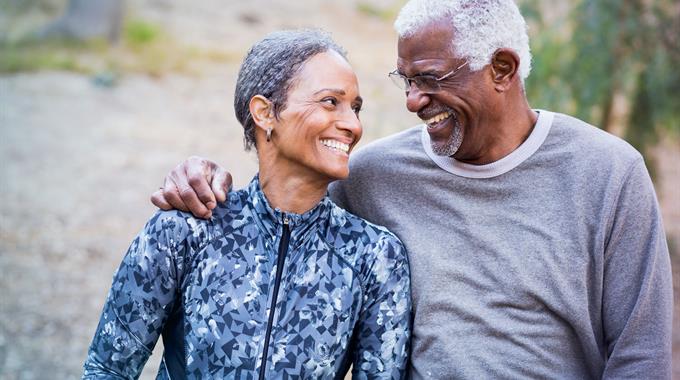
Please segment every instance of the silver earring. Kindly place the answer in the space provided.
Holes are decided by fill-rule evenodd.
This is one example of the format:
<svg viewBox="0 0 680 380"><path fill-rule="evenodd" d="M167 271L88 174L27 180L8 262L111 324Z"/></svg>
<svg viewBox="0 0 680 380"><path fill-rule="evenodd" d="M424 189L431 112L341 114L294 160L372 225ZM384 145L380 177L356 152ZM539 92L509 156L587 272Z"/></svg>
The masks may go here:
<svg viewBox="0 0 680 380"><path fill-rule="evenodd" d="M270 126L268 129L267 127L266 136L266 141L269 142L271 141L272 128Z"/></svg>

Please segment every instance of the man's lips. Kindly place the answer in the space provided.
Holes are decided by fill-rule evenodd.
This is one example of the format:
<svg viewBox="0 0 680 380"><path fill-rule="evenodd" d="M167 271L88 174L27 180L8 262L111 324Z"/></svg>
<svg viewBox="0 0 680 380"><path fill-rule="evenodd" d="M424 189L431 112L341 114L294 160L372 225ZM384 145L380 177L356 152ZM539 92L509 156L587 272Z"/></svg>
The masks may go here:
<svg viewBox="0 0 680 380"><path fill-rule="evenodd" d="M453 120L457 120L457 117L454 111L444 111L426 119L423 119L423 121L427 126L428 133L431 135L436 135L449 126L449 122Z"/></svg>
<svg viewBox="0 0 680 380"><path fill-rule="evenodd" d="M452 112L448 111L444 111L426 119L423 119L423 122L430 127L434 127L435 125L448 118L452 115Z"/></svg>

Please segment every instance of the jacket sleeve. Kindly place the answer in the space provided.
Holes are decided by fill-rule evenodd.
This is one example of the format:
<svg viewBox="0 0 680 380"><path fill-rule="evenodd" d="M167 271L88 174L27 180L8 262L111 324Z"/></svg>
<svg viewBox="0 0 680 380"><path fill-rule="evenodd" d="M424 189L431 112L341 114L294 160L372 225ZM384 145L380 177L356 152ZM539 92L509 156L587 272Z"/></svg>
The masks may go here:
<svg viewBox="0 0 680 380"><path fill-rule="evenodd" d="M84 367L83 379L134 379L138 378L156 343L177 297L178 282L181 277L182 264L177 261L182 254L187 229L183 219L177 212L159 212L148 222L143 230L132 242L119 268L115 274L96 332L90 347Z"/></svg>
<svg viewBox="0 0 680 380"><path fill-rule="evenodd" d="M406 375L410 347L411 325L411 308L410 275L408 263L404 247L396 238L390 236L381 239L375 244L368 246L366 255L376 258L366 273L365 288L356 335L355 345L351 353L353 362L353 379L404 379Z"/></svg>
<svg viewBox="0 0 680 380"><path fill-rule="evenodd" d="M604 333L607 360L603 378L608 379L630 378L671 379L671 333L673 304L670 259L659 208L651 180L644 165L644 161L640 157L632 166L621 188L619 196L611 211L611 230L605 248L603 300L602 308Z"/></svg>

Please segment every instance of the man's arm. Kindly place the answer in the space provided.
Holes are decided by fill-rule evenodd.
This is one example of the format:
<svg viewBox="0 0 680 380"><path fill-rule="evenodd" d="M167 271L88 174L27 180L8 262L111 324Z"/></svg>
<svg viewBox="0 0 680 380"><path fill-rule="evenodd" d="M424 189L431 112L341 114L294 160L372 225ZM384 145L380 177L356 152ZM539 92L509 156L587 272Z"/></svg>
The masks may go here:
<svg viewBox="0 0 680 380"><path fill-rule="evenodd" d="M147 224L144 229L132 243L116 273L84 365L83 379L131 379L139 376L157 341L164 325L173 308L178 282L181 276L176 263L182 240L180 235L187 235L186 225L180 222L182 218L171 217L166 213L158 212Z"/></svg>
<svg viewBox="0 0 680 380"><path fill-rule="evenodd" d="M197 218L208 219L212 216L212 211L216 206L216 202L225 202L227 192L231 190L232 184L232 177L230 173L216 163L206 158L195 156L191 156L171 170L166 177L163 185L151 195L151 202L160 209L168 211L173 209L190 212ZM328 186L331 197L336 204L343 208L347 206L347 196L344 189L340 183L346 181L335 181Z"/></svg>
<svg viewBox="0 0 680 380"><path fill-rule="evenodd" d="M367 270L368 285L365 289L364 300L361 310L351 354L353 367L352 374L353 379L405 379L406 375L410 347L411 325L411 309L410 274L405 249L397 239L391 236L380 240L374 245L369 246L366 255L376 257L375 261Z"/></svg>
<svg viewBox="0 0 680 380"><path fill-rule="evenodd" d="M151 197L151 202L164 211L175 209L191 212L195 217L209 219L212 215L212 211L216 206L217 202L225 202L227 192L231 189L232 181L231 174L214 162L198 156L191 156L185 161L176 166L165 178L163 187L153 193Z"/></svg>
<svg viewBox="0 0 680 380"><path fill-rule="evenodd" d="M652 184L643 161L640 157L631 167L619 195L611 210L611 230L605 249L605 267L602 311L605 343L608 357L603 378L628 378L671 379L671 334L673 301L670 259L659 208Z"/></svg>

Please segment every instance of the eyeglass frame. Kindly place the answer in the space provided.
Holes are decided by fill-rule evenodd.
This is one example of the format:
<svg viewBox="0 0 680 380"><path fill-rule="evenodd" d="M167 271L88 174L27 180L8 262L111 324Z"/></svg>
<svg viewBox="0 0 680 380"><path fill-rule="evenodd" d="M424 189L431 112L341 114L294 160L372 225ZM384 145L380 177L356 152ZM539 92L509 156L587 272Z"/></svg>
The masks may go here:
<svg viewBox="0 0 680 380"><path fill-rule="evenodd" d="M434 77L435 76L429 74L423 75L417 75L414 77L408 77L400 73L396 69L388 74L388 76L396 86L405 91L408 92L413 84L422 92L431 94L441 91L440 82L452 76L470 62L466 61L451 71L438 78ZM433 83L437 86L436 90L430 91L425 91L419 86L417 82L424 77L432 77L434 81ZM403 81L403 87L399 81Z"/></svg>

